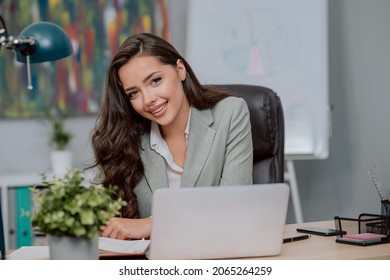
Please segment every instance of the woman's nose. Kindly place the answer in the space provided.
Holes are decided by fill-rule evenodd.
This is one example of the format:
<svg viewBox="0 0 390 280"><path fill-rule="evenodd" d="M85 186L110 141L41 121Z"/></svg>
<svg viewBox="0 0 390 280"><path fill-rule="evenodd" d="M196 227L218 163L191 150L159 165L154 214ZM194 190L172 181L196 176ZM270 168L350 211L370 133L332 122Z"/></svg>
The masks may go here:
<svg viewBox="0 0 390 280"><path fill-rule="evenodd" d="M145 105L150 105L154 103L157 99L157 95L154 93L150 91L145 91L144 94L144 101Z"/></svg>

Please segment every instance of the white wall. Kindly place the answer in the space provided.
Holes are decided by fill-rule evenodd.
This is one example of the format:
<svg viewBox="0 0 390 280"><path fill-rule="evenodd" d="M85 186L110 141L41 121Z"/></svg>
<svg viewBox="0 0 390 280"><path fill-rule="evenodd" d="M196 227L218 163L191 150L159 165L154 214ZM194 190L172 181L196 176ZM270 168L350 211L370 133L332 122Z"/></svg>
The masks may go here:
<svg viewBox="0 0 390 280"><path fill-rule="evenodd" d="M39 172L50 172L50 147L48 144L50 137L50 124L43 119L31 119L29 120L0 120L0 174L6 174L24 172L30 173ZM73 167L83 168L92 162L92 152L89 143L89 134L94 125L95 116L85 117L69 118L67 122L67 126L74 136L69 147L73 154Z"/></svg>
<svg viewBox="0 0 390 280"><path fill-rule="evenodd" d="M333 115L333 135L330 145L330 157L325 160L295 162L303 209L304 220L308 221L332 219L334 215L347 216L356 216L362 212L378 212L380 208L378 196L368 176L368 169L375 163L380 165L384 174L389 173L389 158L390 126L387 122L390 118L390 70L390 33L387 28L390 24L390 0L340 0L329 1L330 71L330 101L334 108ZM43 172L49 168L48 128L39 120L20 120L14 121L0 120L0 174L15 172ZM82 167L92 160L89 143L89 133L94 123L94 116L70 119L68 124L76 137L70 146L75 156L73 163L75 167ZM180 52L184 53L185 47L186 10L187 3L183 0L169 0L171 28L171 40ZM293 223L294 219L290 208L288 221Z"/></svg>

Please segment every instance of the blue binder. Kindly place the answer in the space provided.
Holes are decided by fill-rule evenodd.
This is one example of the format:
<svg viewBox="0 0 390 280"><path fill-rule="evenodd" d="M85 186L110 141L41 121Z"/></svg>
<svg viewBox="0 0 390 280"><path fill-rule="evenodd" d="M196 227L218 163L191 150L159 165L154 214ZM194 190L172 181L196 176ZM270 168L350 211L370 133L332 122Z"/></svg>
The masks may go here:
<svg viewBox="0 0 390 280"><path fill-rule="evenodd" d="M16 231L17 248L24 246L32 246L32 236L31 213L31 201L30 190L27 186L25 187L18 187L15 189L16 193L15 197L16 215Z"/></svg>

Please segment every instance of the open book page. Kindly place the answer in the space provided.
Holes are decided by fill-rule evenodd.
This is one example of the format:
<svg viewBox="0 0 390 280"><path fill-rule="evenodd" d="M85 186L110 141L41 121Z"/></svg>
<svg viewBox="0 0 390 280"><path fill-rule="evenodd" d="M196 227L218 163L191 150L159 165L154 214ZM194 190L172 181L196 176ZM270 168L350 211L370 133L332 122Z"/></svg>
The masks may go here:
<svg viewBox="0 0 390 280"><path fill-rule="evenodd" d="M115 254L138 255L144 254L148 248L150 244L150 240L121 240L113 239L109 238L99 237L99 250L104 251L104 255L111 253ZM14 260L23 260L46 259L50 259L49 246L24 246L12 252L12 253L7 256L7 259Z"/></svg>
<svg viewBox="0 0 390 280"><path fill-rule="evenodd" d="M100 237L99 238L99 249L102 250L116 253L131 254L141 254L145 253L148 248L150 244L150 240L119 240L110 238Z"/></svg>

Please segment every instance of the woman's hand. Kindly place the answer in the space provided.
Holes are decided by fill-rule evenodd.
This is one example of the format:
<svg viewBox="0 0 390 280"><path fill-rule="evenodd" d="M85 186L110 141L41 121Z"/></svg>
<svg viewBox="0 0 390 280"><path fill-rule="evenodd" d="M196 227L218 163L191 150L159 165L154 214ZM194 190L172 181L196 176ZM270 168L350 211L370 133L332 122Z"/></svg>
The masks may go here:
<svg viewBox="0 0 390 280"><path fill-rule="evenodd" d="M102 237L106 237L111 238L124 240L127 239L140 239L145 238L150 236L151 232L151 226L152 218L147 218L138 219L118 218L113 218L107 222L106 226L101 226L100 228Z"/></svg>

